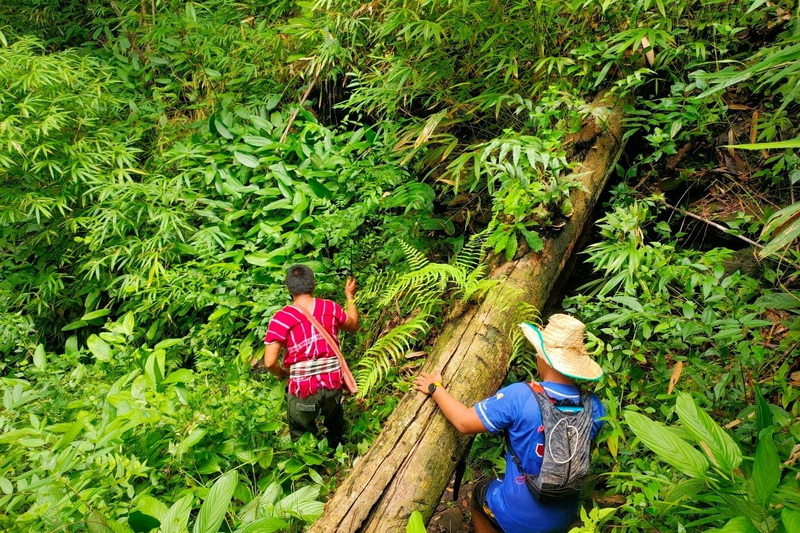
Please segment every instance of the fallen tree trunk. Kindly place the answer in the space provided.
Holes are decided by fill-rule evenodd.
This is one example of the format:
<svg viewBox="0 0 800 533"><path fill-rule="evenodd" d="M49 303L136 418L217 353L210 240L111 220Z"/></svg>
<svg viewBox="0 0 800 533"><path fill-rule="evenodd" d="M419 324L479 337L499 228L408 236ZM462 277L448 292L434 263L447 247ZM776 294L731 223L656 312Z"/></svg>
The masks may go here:
<svg viewBox="0 0 800 533"><path fill-rule="evenodd" d="M506 372L510 350L509 331L513 321L512 303L524 302L540 309L545 305L589 223L594 205L621 152L621 110L618 104L601 129L590 123L572 143L577 153L589 148L583 163L585 174L580 178L585 188L572 193L573 212L569 220L555 237L546 240L543 252L526 254L522 258L502 265L492 273L491 278L503 280L490 290L482 303L461 310L461 314L448 320L421 371L440 370L450 393L468 405L494 393L502 383ZM317 533L392 532L404 531L411 513L418 509L428 521L436 507L457 463L466 452L470 438L459 434L439 412L434 401L412 390L406 395L386 422L380 435L330 499L322 516L308 531Z"/></svg>

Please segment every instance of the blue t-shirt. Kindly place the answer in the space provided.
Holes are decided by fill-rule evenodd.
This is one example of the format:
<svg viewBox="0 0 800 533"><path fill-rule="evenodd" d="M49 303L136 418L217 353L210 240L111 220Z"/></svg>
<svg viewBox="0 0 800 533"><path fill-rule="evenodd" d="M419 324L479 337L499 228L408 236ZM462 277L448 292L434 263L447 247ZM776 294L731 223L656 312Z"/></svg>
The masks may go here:
<svg viewBox="0 0 800 533"><path fill-rule="evenodd" d="M535 501L529 492L524 479L507 451L505 475L503 479L493 481L487 490L486 501L496 520L506 533L552 533L566 531L576 515L580 498L545 504ZM541 414L535 396L527 383L516 383L499 390L496 394L475 404L476 413L484 425L492 434L507 430L510 441L525 471L535 476L540 471L544 452L544 435L537 430L541 425ZM579 403L579 390L574 386L546 381L541 383L550 397L557 400L569 399ZM592 438L596 436L603 424L599 419L606 414L597 395L592 394L593 415Z"/></svg>

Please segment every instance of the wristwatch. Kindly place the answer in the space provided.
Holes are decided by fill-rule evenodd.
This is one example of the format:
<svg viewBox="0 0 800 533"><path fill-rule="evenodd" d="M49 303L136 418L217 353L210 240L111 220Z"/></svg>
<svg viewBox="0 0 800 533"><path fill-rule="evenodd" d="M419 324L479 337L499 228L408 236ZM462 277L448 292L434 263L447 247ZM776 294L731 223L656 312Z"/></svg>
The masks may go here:
<svg viewBox="0 0 800 533"><path fill-rule="evenodd" d="M434 382L434 383L429 384L428 390L428 394L429 396L433 394L435 392L436 388L442 386L442 383L438 382Z"/></svg>

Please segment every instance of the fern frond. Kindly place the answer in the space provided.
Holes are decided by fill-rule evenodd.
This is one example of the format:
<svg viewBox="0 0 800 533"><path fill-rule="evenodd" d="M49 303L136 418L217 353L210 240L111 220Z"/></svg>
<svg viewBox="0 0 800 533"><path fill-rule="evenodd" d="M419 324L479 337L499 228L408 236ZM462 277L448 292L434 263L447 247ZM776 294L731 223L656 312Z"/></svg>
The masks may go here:
<svg viewBox="0 0 800 533"><path fill-rule="evenodd" d="M399 243L400 247L404 253L412 271L420 270L431 263L424 254L405 241L400 240Z"/></svg>
<svg viewBox="0 0 800 533"><path fill-rule="evenodd" d="M359 397L365 396L378 382L382 380L395 364L403 358L404 354L408 352L417 341L429 331L434 316L432 312L434 308L420 310L412 319L390 330L368 349L358 363L355 378L359 388Z"/></svg>
<svg viewBox="0 0 800 533"><path fill-rule="evenodd" d="M513 318L510 322L510 329L509 333L512 349L509 361L509 367L513 364L523 369L528 373L531 378L536 374L536 362L537 354L534 348L526 338L517 324L524 321L534 323L538 323L540 318L539 310L534 306L525 302L517 302L511 314Z"/></svg>
<svg viewBox="0 0 800 533"><path fill-rule="evenodd" d="M454 259L453 264L459 269L467 271L472 271L478 268L485 255L486 249L486 242L488 237L491 233L488 228L480 232L471 236L466 244Z"/></svg>
<svg viewBox="0 0 800 533"><path fill-rule="evenodd" d="M434 290L442 292L446 289L448 281L455 281L456 283L465 277L464 272L452 265L433 263L428 263L420 269L416 269L397 277L392 284L387 287L378 300L378 305L388 305L397 299L403 298L419 290Z"/></svg>

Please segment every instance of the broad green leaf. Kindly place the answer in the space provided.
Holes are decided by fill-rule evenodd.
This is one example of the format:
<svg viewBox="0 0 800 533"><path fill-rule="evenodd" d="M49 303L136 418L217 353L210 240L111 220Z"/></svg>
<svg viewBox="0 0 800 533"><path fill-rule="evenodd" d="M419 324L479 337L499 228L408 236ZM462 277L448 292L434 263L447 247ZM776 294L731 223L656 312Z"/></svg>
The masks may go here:
<svg viewBox="0 0 800 533"><path fill-rule="evenodd" d="M676 404L676 411L683 425L692 435L698 443L705 443L705 449L711 452L710 460L725 471L729 472L738 467L742 460L741 452L733 438L729 435L717 424L711 418L706 412L698 407L691 395L684 393L679 393Z"/></svg>
<svg viewBox="0 0 800 533"><path fill-rule="evenodd" d="M791 510L785 506L781 511L781 521L782 521L787 533L800 533L800 511Z"/></svg>
<svg viewBox="0 0 800 533"><path fill-rule="evenodd" d="M279 515L285 514L290 516L294 516L306 522L312 522L318 519L322 515L324 504L316 500L319 496L320 486L316 485L307 485L280 500L275 507L275 513Z"/></svg>
<svg viewBox="0 0 800 533"><path fill-rule="evenodd" d="M800 308L800 293L794 292L784 292L780 293L774 293L763 295L756 300L754 304L763 308L786 310Z"/></svg>
<svg viewBox="0 0 800 533"><path fill-rule="evenodd" d="M153 517L160 521L164 520L169 510L168 506L150 495L143 495L136 500L136 507L140 512Z"/></svg>
<svg viewBox="0 0 800 533"><path fill-rule="evenodd" d="M707 488L705 481L698 479L693 479L689 480L684 480L679 483L676 483L672 489L666 493L664 500L668 502L679 502L688 497L695 499L698 495L698 494Z"/></svg>
<svg viewBox="0 0 800 533"><path fill-rule="evenodd" d="M257 157L238 151L234 151L234 156L237 161L243 165L252 168L256 168L259 162Z"/></svg>
<svg viewBox="0 0 800 533"><path fill-rule="evenodd" d="M416 510L411 513L406 529L406 533L425 533L426 530L422 515L419 511Z"/></svg>
<svg viewBox="0 0 800 533"><path fill-rule="evenodd" d="M195 374L191 370L187 369L179 369L172 372L164 379L163 384L176 383L187 383L193 381L195 378Z"/></svg>
<svg viewBox="0 0 800 533"><path fill-rule="evenodd" d="M283 520L276 517L267 517L265 518L261 518L240 527L233 532L235 533L272 533L288 527L288 523Z"/></svg>
<svg viewBox="0 0 800 533"><path fill-rule="evenodd" d="M111 360L111 351L109 345L97 335L93 334L87 338L87 346L90 351L96 360L106 362Z"/></svg>
<svg viewBox="0 0 800 533"><path fill-rule="evenodd" d="M249 135L245 135L241 138L245 143L251 146L258 147L268 147L278 146L278 143L273 140L260 136Z"/></svg>
<svg viewBox="0 0 800 533"><path fill-rule="evenodd" d="M723 533L757 533L757 530L749 519L743 516L738 516L728 521L722 528L710 530L710 532Z"/></svg>
<svg viewBox="0 0 800 533"><path fill-rule="evenodd" d="M699 478L703 477L708 468L708 463L703 454L663 426L638 413L631 411L626 411L624 417L631 428L638 438L660 458L670 464L677 470L692 477Z"/></svg>
<svg viewBox="0 0 800 533"><path fill-rule="evenodd" d="M0 489L4 494L9 495L13 493L14 489L13 485L11 481L4 477L0 477Z"/></svg>
<svg viewBox="0 0 800 533"><path fill-rule="evenodd" d="M192 502L193 498L191 494L188 494L173 504L165 515L163 520L161 520L161 533L185 533L192 508Z"/></svg>
<svg viewBox="0 0 800 533"><path fill-rule="evenodd" d="M123 316L122 325L124 332L128 335L132 335L134 331L135 321L134 316L132 312L128 312Z"/></svg>
<svg viewBox="0 0 800 533"><path fill-rule="evenodd" d="M621 304L637 312L642 313L644 312L644 309L640 302L636 298L625 296L614 296L611 300Z"/></svg>
<svg viewBox="0 0 800 533"><path fill-rule="evenodd" d="M46 357L44 346L42 344L38 344L33 354L33 362L37 369L41 370L45 370L47 366L47 362Z"/></svg>
<svg viewBox="0 0 800 533"><path fill-rule="evenodd" d="M89 324L85 321L83 320L79 320L68 324L61 329L62 332L71 331L85 326Z"/></svg>
<svg viewBox="0 0 800 533"><path fill-rule="evenodd" d="M126 525L117 522L107 518L103 517L96 513L91 513L86 519L85 521L88 533L132 533L131 528Z"/></svg>
<svg viewBox="0 0 800 533"><path fill-rule="evenodd" d="M267 511L272 509L281 492L281 487L276 481L269 485L259 494L239 510L239 518L244 522L252 522Z"/></svg>
<svg viewBox="0 0 800 533"><path fill-rule="evenodd" d="M238 482L238 471L232 470L219 477L210 490L207 497L202 505L193 529L193 533L217 533L230 505L231 499Z"/></svg>
<svg viewBox="0 0 800 533"><path fill-rule="evenodd" d="M149 355L145 363L145 375L151 387L155 388L161 383L164 377L164 361L163 350L159 350Z"/></svg>
<svg viewBox="0 0 800 533"><path fill-rule="evenodd" d="M130 533L133 531L127 526L119 523L107 518L101 516L95 512L90 514L85 521L88 533Z"/></svg>
<svg viewBox="0 0 800 533"><path fill-rule="evenodd" d="M313 178L309 178L307 182L313 193L318 198L330 199L334 195L330 190L317 180Z"/></svg>
<svg viewBox="0 0 800 533"><path fill-rule="evenodd" d="M80 319L87 322L93 320L107 316L110 312L110 309L99 309L101 310L97 310L87 313Z"/></svg>
<svg viewBox="0 0 800 533"><path fill-rule="evenodd" d="M233 135L228 129L225 125L216 115L211 115L209 122L209 128L212 133L218 134L222 137L229 140L233 139Z"/></svg>
<svg viewBox="0 0 800 533"><path fill-rule="evenodd" d="M176 449L176 454L180 456L182 454L186 452L190 449L202 439L206 434L207 430L200 428L194 428L185 439L180 442Z"/></svg>
<svg viewBox="0 0 800 533"><path fill-rule="evenodd" d="M761 433L758 440L753 468L753 479L755 486L756 495L758 502L766 508L769 506L772 495L780 481L780 461L772 435L772 431L768 430Z"/></svg>
<svg viewBox="0 0 800 533"><path fill-rule="evenodd" d="M161 341L154 346L154 349L166 349L173 346L178 345L185 341L182 339L177 339L173 338L171 339L165 339Z"/></svg>

